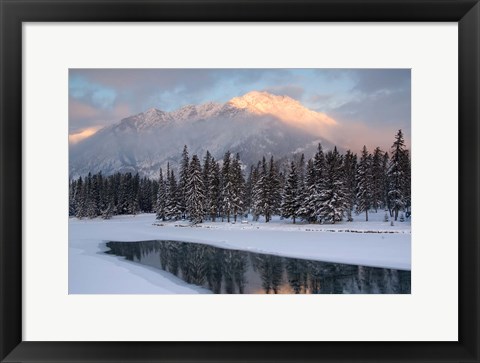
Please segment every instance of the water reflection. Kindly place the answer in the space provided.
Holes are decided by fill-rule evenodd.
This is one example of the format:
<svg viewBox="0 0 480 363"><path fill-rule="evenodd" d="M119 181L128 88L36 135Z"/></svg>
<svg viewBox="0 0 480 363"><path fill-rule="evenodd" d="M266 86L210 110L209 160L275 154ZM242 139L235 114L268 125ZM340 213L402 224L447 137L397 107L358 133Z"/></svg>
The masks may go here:
<svg viewBox="0 0 480 363"><path fill-rule="evenodd" d="M205 287L218 294L271 294L409 294L411 290L411 273L408 271L341 264L283 257L272 255L225 249L200 244L172 241L145 241L141 242L109 242L105 245L111 249L107 253L122 256L129 260L165 270L189 283Z"/></svg>

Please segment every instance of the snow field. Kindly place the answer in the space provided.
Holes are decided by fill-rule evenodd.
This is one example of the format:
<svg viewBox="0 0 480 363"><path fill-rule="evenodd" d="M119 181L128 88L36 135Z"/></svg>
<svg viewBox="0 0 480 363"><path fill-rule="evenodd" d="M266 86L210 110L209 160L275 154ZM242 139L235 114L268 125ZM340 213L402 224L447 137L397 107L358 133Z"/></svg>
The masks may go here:
<svg viewBox="0 0 480 363"><path fill-rule="evenodd" d="M384 212L369 215L371 222L360 222L362 216L356 216L354 222L344 222L333 225L301 224L293 224L289 221L276 218L268 224L260 222L236 223L207 222L196 226L191 226L186 222L161 222L156 220L154 214L144 214L133 216L118 216L106 221L100 218L80 220L72 217L69 221L69 294L125 294L208 293L208 290L188 284L167 272L128 261L120 257L104 254L106 248L103 241L175 240L196 243L203 243L219 247L330 262L342 263L407 270L411 270L411 235L409 222L395 222L393 227L389 222L383 222Z"/></svg>

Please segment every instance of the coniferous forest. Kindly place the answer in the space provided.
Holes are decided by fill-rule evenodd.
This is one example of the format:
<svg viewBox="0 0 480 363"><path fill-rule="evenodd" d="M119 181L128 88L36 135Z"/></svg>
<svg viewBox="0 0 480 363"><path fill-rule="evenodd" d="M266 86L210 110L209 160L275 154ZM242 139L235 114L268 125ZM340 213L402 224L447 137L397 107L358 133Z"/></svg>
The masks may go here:
<svg viewBox="0 0 480 363"><path fill-rule="evenodd" d="M207 151L205 155L189 155L188 147L184 146L177 174L168 164L165 170L160 169L160 176L157 181L129 173L117 173L112 175L92 174L69 181L69 215L79 218L94 218L99 216L108 219L115 215L145 213L156 213L157 219L163 221L185 219L197 224L206 221L236 221L250 213L257 222L261 216L267 223L276 215L292 219L293 223L300 221L311 223L334 223L342 221L352 221L355 214L367 221L370 211L386 211L385 219L403 220L410 215L411 195L411 165L409 151L406 147L402 131L398 130L390 151L381 150L378 146L371 152L364 146L359 156L349 150L342 154L336 149L324 151L320 143L314 156L307 160L304 154L286 163L281 163L272 156L261 160L256 165L244 166L239 155L226 152L222 160L217 160Z"/></svg>

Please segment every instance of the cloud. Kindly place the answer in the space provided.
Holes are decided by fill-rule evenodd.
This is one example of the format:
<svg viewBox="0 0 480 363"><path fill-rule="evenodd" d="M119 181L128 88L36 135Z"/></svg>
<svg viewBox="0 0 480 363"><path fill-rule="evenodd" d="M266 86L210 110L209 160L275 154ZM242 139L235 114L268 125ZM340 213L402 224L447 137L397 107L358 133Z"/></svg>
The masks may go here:
<svg viewBox="0 0 480 363"><path fill-rule="evenodd" d="M101 126L96 126L88 128L87 128L81 131L74 133L69 134L69 143L71 144L75 144L93 135L99 130L103 127Z"/></svg>
<svg viewBox="0 0 480 363"><path fill-rule="evenodd" d="M348 123L355 122L361 122L376 127L386 124L401 126L406 127L410 125L411 113L411 97L410 90L383 90L367 94L365 93L357 94L355 98L337 107L330 110L334 117L341 119Z"/></svg>
<svg viewBox="0 0 480 363"><path fill-rule="evenodd" d="M106 126L111 124L131 115L133 113L128 103L120 103L118 102L108 109L100 108L86 102L69 97L69 130L70 134L77 133L87 128L101 126Z"/></svg>
<svg viewBox="0 0 480 363"><path fill-rule="evenodd" d="M353 77L357 83L354 90L364 93L370 93L382 90L401 90L410 89L411 79L411 69L363 69L353 71Z"/></svg>

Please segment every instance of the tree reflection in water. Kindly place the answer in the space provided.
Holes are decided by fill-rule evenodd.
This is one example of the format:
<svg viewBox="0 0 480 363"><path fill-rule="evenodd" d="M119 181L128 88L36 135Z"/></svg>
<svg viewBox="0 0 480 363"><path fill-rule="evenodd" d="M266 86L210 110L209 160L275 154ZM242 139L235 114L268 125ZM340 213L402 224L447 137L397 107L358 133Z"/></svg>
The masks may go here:
<svg viewBox="0 0 480 363"><path fill-rule="evenodd" d="M411 272L407 271L323 262L226 249L201 244L173 241L143 241L141 242L108 242L109 254L125 257L127 260L141 263L167 271L189 283L205 287L218 294L256 294L260 293L273 294L283 293L298 294L409 294L411 290Z"/></svg>

